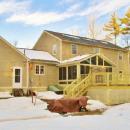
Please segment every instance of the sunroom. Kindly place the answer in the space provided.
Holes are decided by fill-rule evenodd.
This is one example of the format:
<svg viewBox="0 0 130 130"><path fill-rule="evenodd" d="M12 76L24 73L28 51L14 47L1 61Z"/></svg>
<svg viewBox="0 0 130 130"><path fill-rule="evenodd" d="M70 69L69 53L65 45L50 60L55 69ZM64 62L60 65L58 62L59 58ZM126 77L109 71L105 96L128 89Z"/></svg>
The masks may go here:
<svg viewBox="0 0 130 130"><path fill-rule="evenodd" d="M115 66L108 58L100 54L87 54L85 55L77 56L73 58L71 58L67 60L62 61L60 65L59 66L59 83L60 85L64 85L72 83L74 80L79 79L77 78L83 79L90 74L91 74L91 81L93 85L96 84L100 84L105 85L112 80L112 75L111 75L113 67ZM109 73L109 76L107 76L107 73Z"/></svg>

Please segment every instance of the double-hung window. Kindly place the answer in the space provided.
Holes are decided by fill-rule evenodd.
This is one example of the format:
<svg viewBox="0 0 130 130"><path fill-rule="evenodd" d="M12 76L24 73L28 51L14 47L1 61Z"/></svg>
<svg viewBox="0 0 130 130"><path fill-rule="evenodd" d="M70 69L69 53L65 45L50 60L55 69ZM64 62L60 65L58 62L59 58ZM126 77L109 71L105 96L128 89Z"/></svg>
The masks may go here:
<svg viewBox="0 0 130 130"><path fill-rule="evenodd" d="M72 44L71 47L72 51L71 49L72 53L73 54L77 54L77 45L76 44Z"/></svg>
<svg viewBox="0 0 130 130"><path fill-rule="evenodd" d="M45 69L43 65L36 65L35 69L35 73L38 75L44 75L45 73Z"/></svg>

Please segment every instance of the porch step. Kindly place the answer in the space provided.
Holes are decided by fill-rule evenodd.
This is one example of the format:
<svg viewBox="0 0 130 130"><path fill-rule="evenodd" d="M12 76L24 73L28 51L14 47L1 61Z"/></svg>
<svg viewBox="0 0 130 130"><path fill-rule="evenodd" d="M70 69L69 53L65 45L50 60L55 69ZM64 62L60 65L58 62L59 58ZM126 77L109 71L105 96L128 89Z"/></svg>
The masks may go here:
<svg viewBox="0 0 130 130"><path fill-rule="evenodd" d="M64 90L64 96L71 97L78 97L83 96L87 94L88 87L90 86L90 73L89 75L84 78L85 79L79 79L81 78L74 80L76 81L73 81L70 85L66 86L66 88Z"/></svg>
<svg viewBox="0 0 130 130"><path fill-rule="evenodd" d="M20 97L25 95L23 89L13 89L12 91L12 95L16 97Z"/></svg>

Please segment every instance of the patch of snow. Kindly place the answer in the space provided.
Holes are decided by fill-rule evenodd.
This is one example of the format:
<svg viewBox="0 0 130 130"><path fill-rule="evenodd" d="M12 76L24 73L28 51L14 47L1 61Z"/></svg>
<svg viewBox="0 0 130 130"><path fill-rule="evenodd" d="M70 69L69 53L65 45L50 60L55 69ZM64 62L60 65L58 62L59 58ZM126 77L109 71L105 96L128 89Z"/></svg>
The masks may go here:
<svg viewBox="0 0 130 130"><path fill-rule="evenodd" d="M86 105L87 110L92 111L98 110L103 111L107 109L107 106L101 102L97 100L88 100L87 103L87 107Z"/></svg>
<svg viewBox="0 0 130 130"><path fill-rule="evenodd" d="M114 118L119 117L126 118L124 119L129 119L130 121L130 103L126 103L124 104L118 105L111 107L106 111L103 113L108 116L113 116Z"/></svg>
<svg viewBox="0 0 130 130"><path fill-rule="evenodd" d="M29 59L38 60L43 60L48 61L59 62L57 59L47 52L35 50L27 49L18 49L19 51L26 55Z"/></svg>
<svg viewBox="0 0 130 130"><path fill-rule="evenodd" d="M48 105L44 102L38 99L36 101L36 105L33 104L32 101L31 97L14 97L16 98L5 99L1 99L0 102L0 121L2 120L18 118L25 118L40 117L42 116L47 118L48 117L53 117L58 116L60 115L56 113L52 113L47 110L46 111L47 106Z"/></svg>
<svg viewBox="0 0 130 130"><path fill-rule="evenodd" d="M14 97L9 93L11 92L0 92L0 98L9 98Z"/></svg>
<svg viewBox="0 0 130 130"><path fill-rule="evenodd" d="M38 99L35 106L31 103L31 97L17 97L15 98L5 99L1 99L0 102L0 130L39 130L43 129L48 130L74 130L103 130L129 130L130 128L130 103L129 103L113 106L106 107L108 108L103 114L99 115L93 115L75 116L63 117L56 113L52 113L47 110L45 110L47 105L46 103ZM105 106L101 102L93 100L88 100L88 104L90 105L91 110L93 110L98 108L102 108ZM49 94L52 96L52 92L47 92L46 95Z"/></svg>
<svg viewBox="0 0 130 130"><path fill-rule="evenodd" d="M71 58L67 60L61 61L61 64L68 63L69 63L82 60L83 59L88 57L88 58L93 54L87 54L85 55L81 55Z"/></svg>
<svg viewBox="0 0 130 130"><path fill-rule="evenodd" d="M59 95L51 91L46 91L44 92L37 92L37 97L40 99L58 99L63 98L63 95Z"/></svg>

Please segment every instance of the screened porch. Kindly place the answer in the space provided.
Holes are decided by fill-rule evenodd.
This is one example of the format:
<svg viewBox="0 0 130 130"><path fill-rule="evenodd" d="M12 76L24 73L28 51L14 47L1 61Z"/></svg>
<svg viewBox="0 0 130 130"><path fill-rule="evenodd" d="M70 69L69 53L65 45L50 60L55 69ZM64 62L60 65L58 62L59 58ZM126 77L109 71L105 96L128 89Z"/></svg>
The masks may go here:
<svg viewBox="0 0 130 130"><path fill-rule="evenodd" d="M59 83L60 85L64 85L72 83L74 80L78 79L82 80L83 79L87 76L91 74L91 84L94 85L107 85L112 79L112 68L116 65L113 65L113 64L110 60L103 56L99 54L88 54L86 55L78 56L70 59L68 60L63 61L59 66Z"/></svg>

